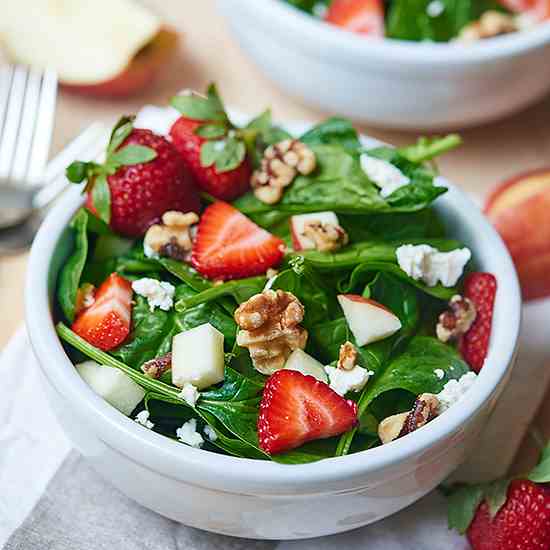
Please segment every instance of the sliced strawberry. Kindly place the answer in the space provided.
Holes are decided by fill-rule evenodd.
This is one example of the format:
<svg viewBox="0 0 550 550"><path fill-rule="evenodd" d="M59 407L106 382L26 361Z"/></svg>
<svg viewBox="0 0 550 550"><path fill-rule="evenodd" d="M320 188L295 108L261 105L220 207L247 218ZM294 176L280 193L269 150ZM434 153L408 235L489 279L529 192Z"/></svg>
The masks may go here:
<svg viewBox="0 0 550 550"><path fill-rule="evenodd" d="M278 371L269 378L264 389L258 421L258 434L260 447L269 454L277 454L300 446L308 441L336 436L353 428L357 423L357 405L352 401L346 400L335 392L325 383L297 371L284 369Z"/></svg>
<svg viewBox="0 0 550 550"><path fill-rule="evenodd" d="M513 12L522 13L527 13L533 16L534 19L540 21L550 18L550 0L499 0L502 5Z"/></svg>
<svg viewBox="0 0 550 550"><path fill-rule="evenodd" d="M262 274L269 268L279 263L284 255L284 242L260 227L232 206L224 202L217 202L207 207L201 217L191 257L192 264L201 274L212 279L233 279Z"/></svg>
<svg viewBox="0 0 550 550"><path fill-rule="evenodd" d="M497 286L497 282L495 276L489 273L472 273L466 277L464 288L464 296L470 299L476 307L477 313L476 318L473 324L466 334L462 338L460 344L460 351L463 357L475 372L479 372L483 366L488 351L492 325L493 312Z"/></svg>
<svg viewBox="0 0 550 550"><path fill-rule="evenodd" d="M374 36L384 36L385 29L384 24L384 9L382 0L333 0L330 5L325 18L326 21L356 33Z"/></svg>
<svg viewBox="0 0 550 550"><path fill-rule="evenodd" d="M105 351L111 350L122 343L127 337L130 331L132 290L131 283L114 272L104 281L95 294L95 299L92 305L80 312L72 326L72 330L91 344Z"/></svg>

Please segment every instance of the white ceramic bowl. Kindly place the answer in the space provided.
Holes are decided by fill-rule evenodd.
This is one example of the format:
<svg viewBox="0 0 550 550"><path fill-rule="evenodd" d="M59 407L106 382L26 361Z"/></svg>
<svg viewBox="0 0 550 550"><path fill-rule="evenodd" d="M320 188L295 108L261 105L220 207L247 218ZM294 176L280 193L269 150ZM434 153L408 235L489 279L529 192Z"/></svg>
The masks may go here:
<svg viewBox="0 0 550 550"><path fill-rule="evenodd" d="M283 465L271 462L234 458L192 448L145 429L123 415L94 393L80 378L64 351L54 329L53 298L58 272L71 247L71 236L66 225L83 201L78 188L70 189L48 216L35 239L30 258L26 292L26 311L28 332L44 378L44 385L52 407L70 439L96 470L124 493L150 509L185 524L220 533L253 538L290 539L319 536L356 528L383 518L409 505L434 488L458 466L472 449L506 382L514 357L520 322L520 292L513 264L500 238L471 201L460 191L453 187L436 203L452 234L471 246L479 268L497 275L498 288L490 350L484 369L465 399L422 429L387 445L341 458L330 459L307 465Z"/></svg>
<svg viewBox="0 0 550 550"><path fill-rule="evenodd" d="M405 129L441 129L474 125L499 118L518 110L537 100L550 90L550 23L542 24L532 30L495 38L470 45L408 42L388 39L371 40L322 22L289 6L280 0L218 0L218 4L243 49L269 77L288 93L324 110L380 126Z"/></svg>

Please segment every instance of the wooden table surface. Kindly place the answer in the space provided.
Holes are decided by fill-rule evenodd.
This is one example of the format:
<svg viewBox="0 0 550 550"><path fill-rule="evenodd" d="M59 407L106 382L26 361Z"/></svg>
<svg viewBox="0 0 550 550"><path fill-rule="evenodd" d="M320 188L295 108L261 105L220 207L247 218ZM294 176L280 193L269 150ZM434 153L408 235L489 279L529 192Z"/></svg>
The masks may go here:
<svg viewBox="0 0 550 550"><path fill-rule="evenodd" d="M148 0L148 4L161 14L168 23L181 32L181 41L178 53L170 65L146 93L132 99L117 102L99 101L60 93L52 152L56 152L91 122L96 120L113 121L121 114L134 112L145 103L165 104L174 93L183 88L203 89L208 82L216 80L227 104L246 112L257 113L267 106L271 106L275 118L282 121L294 119L319 120L327 115L283 94L246 58L232 38L225 22L216 12L214 0L202 0L198 2L182 2L178 0ZM536 106L505 120L461 132L464 139L463 147L445 156L439 163L442 173L465 190L483 196L496 182L519 172L539 167L550 162L550 96ZM23 320L23 284L27 257L23 255L0 259L0 350ZM399 145L408 143L417 138L414 134L363 127L363 131L383 140ZM550 405L539 416L538 424L545 426L550 425Z"/></svg>

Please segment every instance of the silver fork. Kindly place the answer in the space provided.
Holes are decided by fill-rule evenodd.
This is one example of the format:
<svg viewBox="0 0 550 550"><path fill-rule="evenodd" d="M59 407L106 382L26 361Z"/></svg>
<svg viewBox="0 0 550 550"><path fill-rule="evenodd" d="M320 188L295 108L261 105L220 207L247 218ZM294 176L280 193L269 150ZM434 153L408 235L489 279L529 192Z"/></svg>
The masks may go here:
<svg viewBox="0 0 550 550"><path fill-rule="evenodd" d="M57 75L51 70L40 71L22 66L5 66L0 69L0 186L15 189L23 187L29 189L40 184L48 156L53 130L57 91ZM5 204L0 210L0 229L12 226L28 216L29 212L18 208L6 208Z"/></svg>

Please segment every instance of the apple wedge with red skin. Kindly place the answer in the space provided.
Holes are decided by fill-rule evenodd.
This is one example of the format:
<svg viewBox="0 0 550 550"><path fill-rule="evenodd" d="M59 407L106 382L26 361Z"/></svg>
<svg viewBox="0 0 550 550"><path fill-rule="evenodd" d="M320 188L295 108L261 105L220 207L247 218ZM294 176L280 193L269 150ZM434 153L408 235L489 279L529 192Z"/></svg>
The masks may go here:
<svg viewBox="0 0 550 550"><path fill-rule="evenodd" d="M521 174L506 181L496 188L487 199L484 211L503 239L509 250L516 267L522 288L522 293L525 300L530 300L550 295L550 167Z"/></svg>
<svg viewBox="0 0 550 550"><path fill-rule="evenodd" d="M335 213L331 211L324 211L322 212L310 213L306 214L294 215L290 217L289 222L293 249L296 251L316 249L315 242L310 239L303 234L304 225L308 222L315 221L323 224L326 223L339 226L339 221Z"/></svg>
<svg viewBox="0 0 550 550"><path fill-rule="evenodd" d="M363 346L376 341L389 337L401 328L401 323L399 319L393 312L383 305L371 299L364 298L363 296L352 294L344 294L338 296L338 300L343 311L348 325L353 335L358 346Z"/></svg>
<svg viewBox="0 0 550 550"><path fill-rule="evenodd" d="M178 35L168 28L162 28L152 40L136 54L124 71L114 78L103 82L82 84L66 83L61 82L63 89L68 92L81 95L99 98L124 98L133 95L150 86L157 74L175 51L178 41Z"/></svg>

